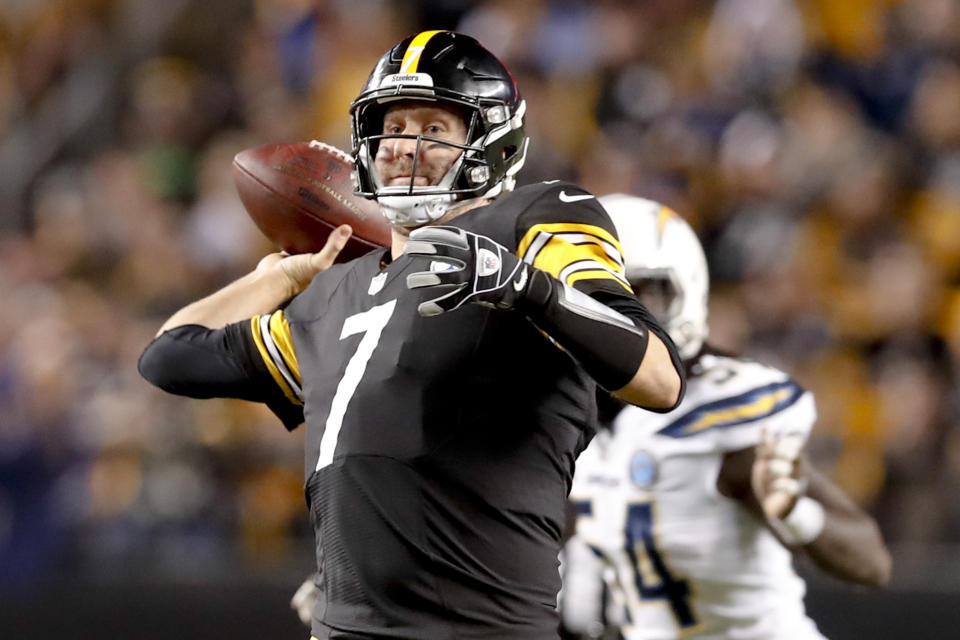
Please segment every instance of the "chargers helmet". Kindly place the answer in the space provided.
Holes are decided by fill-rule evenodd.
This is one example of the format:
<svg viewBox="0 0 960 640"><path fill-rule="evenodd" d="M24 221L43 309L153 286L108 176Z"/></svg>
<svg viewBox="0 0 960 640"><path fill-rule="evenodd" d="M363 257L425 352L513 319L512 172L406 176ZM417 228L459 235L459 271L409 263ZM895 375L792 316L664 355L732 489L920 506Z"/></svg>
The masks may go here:
<svg viewBox="0 0 960 640"><path fill-rule="evenodd" d="M384 213L392 223L407 227L416 227L440 218L453 203L472 198L490 198L513 189L517 173L523 165L529 140L523 129L525 106L512 76L500 60L470 36L449 31L426 31L406 38L381 57L361 92L351 106L353 151L359 195L378 200ZM425 141L453 146L463 151L438 185L415 186L412 177L409 185L384 186L373 164L377 149L383 138L416 138L418 150ZM461 145L423 135L384 135L383 116L389 103L398 100L427 100L455 106L464 113L468 133L466 143Z"/></svg>
<svg viewBox="0 0 960 640"><path fill-rule="evenodd" d="M707 264L703 249L693 229L675 212L657 202L625 194L611 194L598 198L614 222L624 254L626 276L640 299L653 287L658 287L663 298L662 309L649 309L662 324L676 345L682 359L689 360L696 356L707 337L708 331L707 323L709 280Z"/></svg>

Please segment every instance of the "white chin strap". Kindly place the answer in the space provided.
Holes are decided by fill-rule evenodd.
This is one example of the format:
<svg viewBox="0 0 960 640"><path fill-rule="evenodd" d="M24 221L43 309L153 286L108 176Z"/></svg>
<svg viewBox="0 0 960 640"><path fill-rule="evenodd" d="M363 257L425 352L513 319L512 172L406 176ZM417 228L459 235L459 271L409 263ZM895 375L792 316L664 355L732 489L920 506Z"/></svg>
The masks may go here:
<svg viewBox="0 0 960 640"><path fill-rule="evenodd" d="M377 199L383 214L391 224L402 227L413 228L427 224L441 218L455 203L455 196L451 194L433 194L429 195L379 195ZM404 186L403 191L408 190Z"/></svg>

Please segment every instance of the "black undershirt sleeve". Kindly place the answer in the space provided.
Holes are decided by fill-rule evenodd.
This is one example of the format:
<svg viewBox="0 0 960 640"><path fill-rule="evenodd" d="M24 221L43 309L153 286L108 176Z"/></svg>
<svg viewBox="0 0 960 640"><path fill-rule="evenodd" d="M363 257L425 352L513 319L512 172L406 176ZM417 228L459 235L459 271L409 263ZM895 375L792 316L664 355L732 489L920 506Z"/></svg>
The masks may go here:
<svg viewBox="0 0 960 640"><path fill-rule="evenodd" d="M671 411L679 405L685 395L686 387L686 369L676 346L666 330L662 328L651 312L635 298L629 297L608 295L603 292L597 292L594 296L609 307L629 318L638 326L645 326L647 330L656 334L667 349L674 367L680 376L681 382L681 387L675 406L665 409L649 409L654 412L665 413Z"/></svg>
<svg viewBox="0 0 960 640"><path fill-rule="evenodd" d="M221 329L210 329L197 325L187 325L173 328L154 339L139 358L138 370L147 381L170 393L195 398L234 398L265 403L280 419L289 431L295 428L304 421L302 406L289 400L273 379L259 355L245 323L235 323Z"/></svg>

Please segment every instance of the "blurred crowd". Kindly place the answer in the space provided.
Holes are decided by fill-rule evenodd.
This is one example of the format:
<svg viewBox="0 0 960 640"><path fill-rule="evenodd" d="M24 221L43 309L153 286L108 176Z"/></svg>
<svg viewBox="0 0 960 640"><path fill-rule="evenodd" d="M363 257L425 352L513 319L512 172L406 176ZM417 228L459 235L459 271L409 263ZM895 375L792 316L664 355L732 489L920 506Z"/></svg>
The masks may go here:
<svg viewBox="0 0 960 640"><path fill-rule="evenodd" d="M816 463L877 517L891 545L922 550L960 541L960 504L953 495L960 478L960 110L960 3L956 0L529 0L167 0L3 0L0 4L0 565L0 580L25 580L64 571L204 573L241 561L262 566L296 556L309 532L302 491L302 434L288 434L266 409L237 401L191 401L165 395L138 377L136 359L170 312L248 271L271 248L243 211L232 184L231 161L235 152L264 143L316 139L350 149L347 109L379 55L403 36L427 28L453 28L475 35L512 69L527 102L531 151L521 181L570 178L596 193L627 192L663 201L687 219L704 240L712 272L711 330L714 344L784 368L816 393L820 418L810 445Z"/></svg>

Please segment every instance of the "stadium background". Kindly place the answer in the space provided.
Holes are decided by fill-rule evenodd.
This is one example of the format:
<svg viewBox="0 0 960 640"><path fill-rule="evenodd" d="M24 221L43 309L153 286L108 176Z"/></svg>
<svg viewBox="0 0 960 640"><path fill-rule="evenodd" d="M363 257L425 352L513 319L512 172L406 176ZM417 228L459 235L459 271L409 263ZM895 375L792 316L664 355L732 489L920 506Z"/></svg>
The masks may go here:
<svg viewBox="0 0 960 640"><path fill-rule="evenodd" d="M302 433L290 435L260 407L235 401L186 401L156 392L136 374L136 358L168 313L249 270L269 247L246 217L233 190L229 164L235 151L269 142L319 139L349 149L347 108L378 56L401 37L424 28L455 28L477 36L512 68L529 105L531 151L522 181L566 177L597 193L624 191L661 200L683 215L703 237L713 273L711 325L715 343L784 367L816 393L821 416L810 446L817 463L877 518L895 556L893 584L883 593L862 592L811 574L810 609L833 638L952 637L960 621L960 499L960 397L955 365L960 357L960 3L955 0L581 0L406 0L0 0L0 636L11 638L304 637L286 603L313 560L300 482Z"/></svg>

